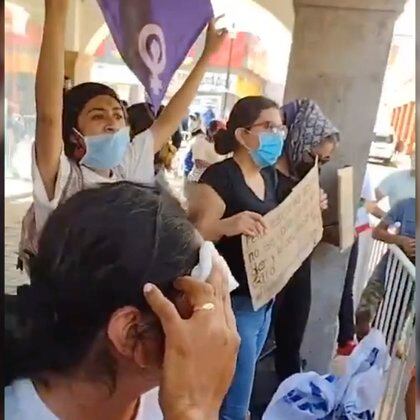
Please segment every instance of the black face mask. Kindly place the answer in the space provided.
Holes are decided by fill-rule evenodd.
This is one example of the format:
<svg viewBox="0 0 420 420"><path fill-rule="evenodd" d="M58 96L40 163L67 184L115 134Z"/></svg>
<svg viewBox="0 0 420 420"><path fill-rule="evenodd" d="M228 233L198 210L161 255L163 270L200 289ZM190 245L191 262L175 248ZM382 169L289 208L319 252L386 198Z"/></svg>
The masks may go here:
<svg viewBox="0 0 420 420"><path fill-rule="evenodd" d="M302 161L297 164L295 168L296 175L300 178L298 179L303 179L312 168L313 168L314 164L313 162L304 162Z"/></svg>
<svg viewBox="0 0 420 420"><path fill-rule="evenodd" d="M316 161L317 157L316 155L315 155L311 152L307 152L306 156L307 158L298 163L295 167L295 171L297 176L301 179L305 177L308 172L312 169ZM329 158L325 159L326 158L322 159L318 157L318 168L319 174L321 171L321 167L325 164L329 162Z"/></svg>
<svg viewBox="0 0 420 420"><path fill-rule="evenodd" d="M303 179L313 167L315 163L303 162L301 162L296 165L295 169L296 175L297 175L299 179ZM321 168L323 164L323 163L318 162L318 173L321 174Z"/></svg>

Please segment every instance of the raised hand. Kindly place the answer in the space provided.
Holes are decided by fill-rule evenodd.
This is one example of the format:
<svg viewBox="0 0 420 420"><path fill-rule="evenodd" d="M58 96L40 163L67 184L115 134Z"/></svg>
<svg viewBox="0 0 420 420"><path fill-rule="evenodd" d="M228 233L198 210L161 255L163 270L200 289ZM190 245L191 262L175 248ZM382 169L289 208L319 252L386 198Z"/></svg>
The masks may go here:
<svg viewBox="0 0 420 420"><path fill-rule="evenodd" d="M208 26L203 56L209 57L210 56L218 51L227 35L228 32L226 28L216 29L216 25L217 21L222 17L219 17L211 20Z"/></svg>
<svg viewBox="0 0 420 420"><path fill-rule="evenodd" d="M161 322L165 335L165 351L162 378L160 386L160 404L166 420L218 420L219 409L233 377L240 340L231 306L227 283L227 279L223 277L222 271L217 265L213 270L207 282L203 283L188 277L178 279L175 283L175 287L184 293L193 312L189 319L182 319L175 307L161 292L155 285L145 285L144 294L150 306Z"/></svg>

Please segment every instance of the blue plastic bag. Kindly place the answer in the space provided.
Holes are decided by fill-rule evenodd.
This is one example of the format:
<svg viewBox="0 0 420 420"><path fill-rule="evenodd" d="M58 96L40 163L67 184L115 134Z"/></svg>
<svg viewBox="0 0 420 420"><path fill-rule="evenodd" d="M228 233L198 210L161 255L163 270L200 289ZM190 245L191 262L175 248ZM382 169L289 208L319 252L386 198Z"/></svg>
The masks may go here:
<svg viewBox="0 0 420 420"><path fill-rule="evenodd" d="M314 372L300 373L292 376L282 383L274 395L264 415L262 420L371 420L374 416L374 412L377 408L385 391L386 381L386 376L390 363L390 358L384 337L378 330L372 330L355 349L352 355L348 357L346 371L343 376L321 375Z"/></svg>

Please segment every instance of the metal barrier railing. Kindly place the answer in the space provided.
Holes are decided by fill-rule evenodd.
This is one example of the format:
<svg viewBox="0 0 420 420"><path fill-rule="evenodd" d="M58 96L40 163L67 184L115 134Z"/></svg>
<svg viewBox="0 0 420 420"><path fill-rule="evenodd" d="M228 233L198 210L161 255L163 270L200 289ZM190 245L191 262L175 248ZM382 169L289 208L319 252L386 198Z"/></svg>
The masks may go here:
<svg viewBox="0 0 420 420"><path fill-rule="evenodd" d="M388 249L388 244L385 243L381 241L375 240L374 239L369 261L368 268L368 274L367 278L369 278L372 274L374 270L379 263L382 257L384 256Z"/></svg>
<svg viewBox="0 0 420 420"><path fill-rule="evenodd" d="M390 351L391 363L388 373L386 390L377 416L380 420L392 420L399 418L397 412L401 408L404 400L406 385L409 379L410 372L414 364L415 357L414 346L414 330L415 312L414 301L415 279L415 267L399 247L392 245L386 246L382 243L375 243L371 259L377 262L388 250L388 258L385 276L385 296L378 309L373 325L383 333ZM372 262L372 271L376 267Z"/></svg>
<svg viewBox="0 0 420 420"><path fill-rule="evenodd" d="M373 324L375 328L379 329L384 335L392 355L400 338L406 321L409 317L413 307L415 272L415 267L399 247L391 244L388 248L388 258L385 279L385 296L380 305Z"/></svg>

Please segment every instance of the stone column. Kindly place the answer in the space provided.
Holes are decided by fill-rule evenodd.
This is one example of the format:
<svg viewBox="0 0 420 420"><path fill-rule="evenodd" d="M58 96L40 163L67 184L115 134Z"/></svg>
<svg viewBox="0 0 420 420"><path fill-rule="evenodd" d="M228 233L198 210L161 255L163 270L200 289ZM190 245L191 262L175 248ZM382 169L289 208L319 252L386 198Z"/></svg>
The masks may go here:
<svg viewBox="0 0 420 420"><path fill-rule="evenodd" d="M85 41L82 36L86 33L96 29L98 25L95 18L96 14L85 10L85 3L80 0L75 0L71 2L67 18L65 42L65 76L71 79L73 85L90 81L90 74L94 59L92 55L85 53ZM91 24L89 25L84 21L90 18ZM98 17L102 18L100 12Z"/></svg>
<svg viewBox="0 0 420 420"><path fill-rule="evenodd" d="M76 60L75 65L75 84L78 84L91 81L91 70L94 63L94 56L86 54L79 53Z"/></svg>
<svg viewBox="0 0 420 420"><path fill-rule="evenodd" d="M341 144L333 161L322 169L321 182L330 197L330 209L325 215L324 225L330 225L337 221L336 194L337 184L336 169L348 164L354 166L354 206L358 202L374 127L395 21L402 11L405 0L295 0L295 25L284 102L301 97L313 98L341 131ZM302 353L307 360L309 369L326 372L335 347L337 319L349 252L340 253L336 247L322 243L314 252L312 279L312 308Z"/></svg>
<svg viewBox="0 0 420 420"><path fill-rule="evenodd" d="M91 80L90 75L94 59L94 57L90 55L80 53L76 51L65 51L65 75L71 79L74 85L89 81Z"/></svg>

